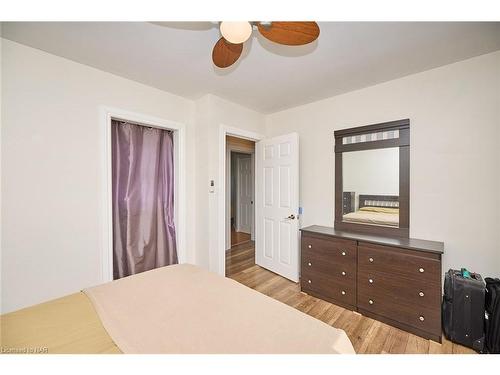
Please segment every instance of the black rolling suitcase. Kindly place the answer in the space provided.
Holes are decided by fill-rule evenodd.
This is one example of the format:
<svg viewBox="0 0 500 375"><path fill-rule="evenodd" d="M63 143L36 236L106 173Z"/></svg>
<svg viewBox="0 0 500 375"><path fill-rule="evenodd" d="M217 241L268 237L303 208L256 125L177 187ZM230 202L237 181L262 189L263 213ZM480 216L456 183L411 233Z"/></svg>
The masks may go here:
<svg viewBox="0 0 500 375"><path fill-rule="evenodd" d="M486 348L489 353L493 353L500 354L500 279L486 278L486 311L487 315L486 326L486 333L485 342Z"/></svg>
<svg viewBox="0 0 500 375"><path fill-rule="evenodd" d="M442 317L443 329L446 337L452 341L471 348L479 352L483 352L485 337L484 329L485 319L485 286L481 275L451 269L445 274L444 292L442 308Z"/></svg>

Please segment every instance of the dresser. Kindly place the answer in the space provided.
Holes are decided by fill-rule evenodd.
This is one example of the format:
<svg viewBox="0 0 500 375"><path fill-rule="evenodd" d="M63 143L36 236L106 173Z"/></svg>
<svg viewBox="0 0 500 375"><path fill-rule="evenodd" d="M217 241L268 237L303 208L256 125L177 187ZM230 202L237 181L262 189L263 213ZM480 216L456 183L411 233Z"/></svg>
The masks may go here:
<svg viewBox="0 0 500 375"><path fill-rule="evenodd" d="M341 231L329 227L311 226L301 229L301 290L306 293L423 337L441 342L441 257L444 251L444 244L439 242L405 238L395 238L366 235L361 233Z"/></svg>
<svg viewBox="0 0 500 375"><path fill-rule="evenodd" d="M355 211L355 192L343 192L343 197L342 201L343 207L343 211L342 209L343 214L347 214Z"/></svg>

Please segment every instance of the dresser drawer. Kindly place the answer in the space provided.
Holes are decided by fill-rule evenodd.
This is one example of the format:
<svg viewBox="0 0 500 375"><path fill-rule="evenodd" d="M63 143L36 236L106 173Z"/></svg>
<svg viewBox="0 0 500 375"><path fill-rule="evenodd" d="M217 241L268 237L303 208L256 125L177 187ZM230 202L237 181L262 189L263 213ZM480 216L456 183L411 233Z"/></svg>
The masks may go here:
<svg viewBox="0 0 500 375"><path fill-rule="evenodd" d="M302 237L301 253L303 259L307 259L307 257L313 256L321 262L326 262L332 264L356 265L357 251L356 241L345 240L332 238L330 239L326 239L304 235Z"/></svg>
<svg viewBox="0 0 500 375"><path fill-rule="evenodd" d="M359 288L358 293L357 304L358 308L366 310L373 313L410 326L429 333L440 336L441 332L441 316L439 304L436 306L432 305L428 306L418 306L406 301L397 299L390 295L384 293L383 291L374 289L370 290L366 288Z"/></svg>
<svg viewBox="0 0 500 375"><path fill-rule="evenodd" d="M333 264L328 262L324 262L315 258L314 256L310 256L304 257L303 255L301 266L301 272L309 274L309 275L319 273L337 280L342 283L349 283L354 285L357 279L356 276L356 264Z"/></svg>
<svg viewBox="0 0 500 375"><path fill-rule="evenodd" d="M356 258L349 261L339 260L335 256L330 256L309 249L302 252L301 259L301 268L302 272L316 273L317 272L332 276L336 276L341 278L350 280L354 283L356 280Z"/></svg>
<svg viewBox="0 0 500 375"><path fill-rule="evenodd" d="M439 259L418 252L399 248L382 246L360 242L358 246L358 273L363 276L368 276L375 272L379 274L386 274L391 275L399 280L398 284L402 284L406 282L416 283L418 286L426 284L441 286L441 263Z"/></svg>
<svg viewBox="0 0 500 375"><path fill-rule="evenodd" d="M344 280L337 277L333 277L320 273L302 272L301 279L301 288L303 291L312 295L316 295L320 298L326 298L335 302L339 302L344 305L356 306L356 294L355 283L354 281Z"/></svg>
<svg viewBox="0 0 500 375"><path fill-rule="evenodd" d="M412 304L416 306L427 307L440 308L441 300L441 286L436 284L427 282L425 278L411 282L406 282L402 281L400 276L385 272L378 272L374 270L366 269L358 271L357 280L357 288L359 293L369 294L373 292L389 296L396 301Z"/></svg>

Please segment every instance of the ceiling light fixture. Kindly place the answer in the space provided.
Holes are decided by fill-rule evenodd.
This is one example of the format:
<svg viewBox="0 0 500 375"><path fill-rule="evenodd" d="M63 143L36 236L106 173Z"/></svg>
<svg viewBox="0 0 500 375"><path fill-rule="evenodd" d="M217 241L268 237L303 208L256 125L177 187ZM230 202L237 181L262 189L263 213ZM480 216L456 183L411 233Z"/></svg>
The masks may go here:
<svg viewBox="0 0 500 375"><path fill-rule="evenodd" d="M221 22L219 27L222 36L216 43L212 51L212 59L215 65L219 68L226 68L234 64L241 57L244 42L250 38L254 27L258 30L263 37L273 42L284 45L295 46L304 45L313 42L318 38L320 31L318 24L312 21L298 22L283 22L273 21L269 22L258 21L254 22Z"/></svg>
<svg viewBox="0 0 500 375"><path fill-rule="evenodd" d="M229 22L225 21L220 23L220 31L225 40L233 44L239 44L244 42L249 39L252 33L252 26L248 21L240 22Z"/></svg>

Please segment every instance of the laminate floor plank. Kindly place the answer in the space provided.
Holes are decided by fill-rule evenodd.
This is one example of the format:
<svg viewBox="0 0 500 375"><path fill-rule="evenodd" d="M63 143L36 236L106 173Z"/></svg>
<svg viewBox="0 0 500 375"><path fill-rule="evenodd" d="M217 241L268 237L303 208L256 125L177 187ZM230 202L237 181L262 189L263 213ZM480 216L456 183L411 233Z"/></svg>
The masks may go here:
<svg viewBox="0 0 500 375"><path fill-rule="evenodd" d="M433 354L464 354L475 353L473 350L451 342L443 337L442 344L425 339L394 327L301 292L300 285L255 264L255 257L254 242L250 241L231 248L226 254L226 276L238 282L299 310L332 326L344 330L350 339L357 353L374 354L378 353Z"/></svg>

